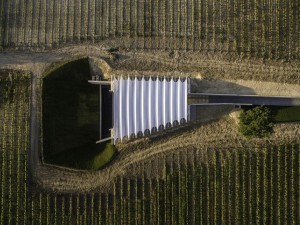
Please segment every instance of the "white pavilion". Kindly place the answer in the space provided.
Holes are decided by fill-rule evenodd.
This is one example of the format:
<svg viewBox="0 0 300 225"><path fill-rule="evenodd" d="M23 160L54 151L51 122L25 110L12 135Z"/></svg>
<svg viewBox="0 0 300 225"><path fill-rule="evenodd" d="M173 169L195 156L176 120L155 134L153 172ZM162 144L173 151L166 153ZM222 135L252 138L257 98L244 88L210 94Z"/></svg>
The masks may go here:
<svg viewBox="0 0 300 225"><path fill-rule="evenodd" d="M92 80L88 82L99 85L100 89L100 139L97 143L112 139L114 143L151 134L189 121L189 112L187 98L190 91L190 85L189 78L145 77L126 77L121 76L117 77L112 77L110 81ZM111 137L103 139L101 139L101 128L102 118L101 111L102 105L101 86L103 85L111 85L111 90L113 93L113 127L111 130Z"/></svg>

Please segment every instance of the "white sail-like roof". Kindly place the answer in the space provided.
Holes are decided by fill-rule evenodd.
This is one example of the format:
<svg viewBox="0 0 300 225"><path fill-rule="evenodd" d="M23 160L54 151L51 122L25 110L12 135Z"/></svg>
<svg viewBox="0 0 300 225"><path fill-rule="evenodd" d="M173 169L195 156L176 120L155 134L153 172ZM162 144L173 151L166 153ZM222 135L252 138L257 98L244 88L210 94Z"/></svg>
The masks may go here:
<svg viewBox="0 0 300 225"><path fill-rule="evenodd" d="M180 123L182 120L187 121L188 117L187 107L188 80L187 78L183 79L150 78L146 79L144 78L138 79L137 77L133 78L127 77L129 78L118 77L120 78L113 78L112 88L114 93L113 96L114 129L114 143L117 139L121 141L125 137L129 138L134 135L136 137L143 135L148 131L150 133L154 130L158 130L168 125L173 126L174 122Z"/></svg>

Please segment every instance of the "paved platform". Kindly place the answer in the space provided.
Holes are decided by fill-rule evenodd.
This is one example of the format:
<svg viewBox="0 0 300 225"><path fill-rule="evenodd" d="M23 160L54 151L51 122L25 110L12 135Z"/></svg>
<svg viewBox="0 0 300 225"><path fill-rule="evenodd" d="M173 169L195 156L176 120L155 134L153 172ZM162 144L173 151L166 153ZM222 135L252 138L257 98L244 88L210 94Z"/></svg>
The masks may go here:
<svg viewBox="0 0 300 225"><path fill-rule="evenodd" d="M225 104L238 105L255 105L278 106L300 106L300 96L299 98L289 97L279 97L267 96L245 95L231 95L225 94L227 95L217 94L195 93L189 93L188 96L188 105L214 105L212 104L219 105Z"/></svg>

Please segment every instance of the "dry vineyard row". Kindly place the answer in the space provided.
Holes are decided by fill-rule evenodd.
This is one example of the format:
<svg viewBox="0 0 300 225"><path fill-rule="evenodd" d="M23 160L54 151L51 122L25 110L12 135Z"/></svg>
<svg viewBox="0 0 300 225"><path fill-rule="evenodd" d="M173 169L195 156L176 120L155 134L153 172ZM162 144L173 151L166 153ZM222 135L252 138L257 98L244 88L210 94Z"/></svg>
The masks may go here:
<svg viewBox="0 0 300 225"><path fill-rule="evenodd" d="M299 59L300 32L299 25L300 12L297 0L173 0L169 1L153 0L91 0L87 1L75 0L29 0L25 1L15 0L0 0L0 47L12 49L45 48L50 49L68 44L95 43L110 39L115 40L120 40L119 45L129 48L138 49L177 49L210 52L217 52L241 56L277 59Z"/></svg>
<svg viewBox="0 0 300 225"><path fill-rule="evenodd" d="M0 125L1 129L0 134L0 149L1 175L0 179L1 185L0 196L0 204L1 208L0 213L0 224L21 224L27 220L27 201L28 189L27 183L28 173L27 154L29 147L29 116L30 86L30 77L25 75L26 76L20 77L7 78L0 77L0 94L1 98L0 103Z"/></svg>
<svg viewBox="0 0 300 225"><path fill-rule="evenodd" d="M60 195L55 193L45 194L41 192L31 196L28 205L28 220L34 223L49 224L161 224L215 224L218 220L225 224L271 224L275 223L286 224L296 224L299 219L299 146L284 146L267 149L247 150L239 149L235 150L217 151L212 152L212 162L208 165L193 165L189 163L182 165L174 163L170 165L166 164L166 176L162 178L150 179L146 177L129 178L119 177L115 179L112 193L91 193L87 194L77 193Z"/></svg>

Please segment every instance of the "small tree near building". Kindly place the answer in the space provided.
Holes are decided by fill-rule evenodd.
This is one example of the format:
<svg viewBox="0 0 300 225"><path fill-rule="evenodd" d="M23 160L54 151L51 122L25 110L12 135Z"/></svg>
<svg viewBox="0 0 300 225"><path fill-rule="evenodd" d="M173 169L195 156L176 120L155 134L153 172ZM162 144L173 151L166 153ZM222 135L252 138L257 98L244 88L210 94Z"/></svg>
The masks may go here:
<svg viewBox="0 0 300 225"><path fill-rule="evenodd" d="M239 131L244 135L247 137L259 137L257 138L269 137L273 132L273 127L271 111L266 107L264 106L259 106L252 109L244 111L240 114L239 121Z"/></svg>

